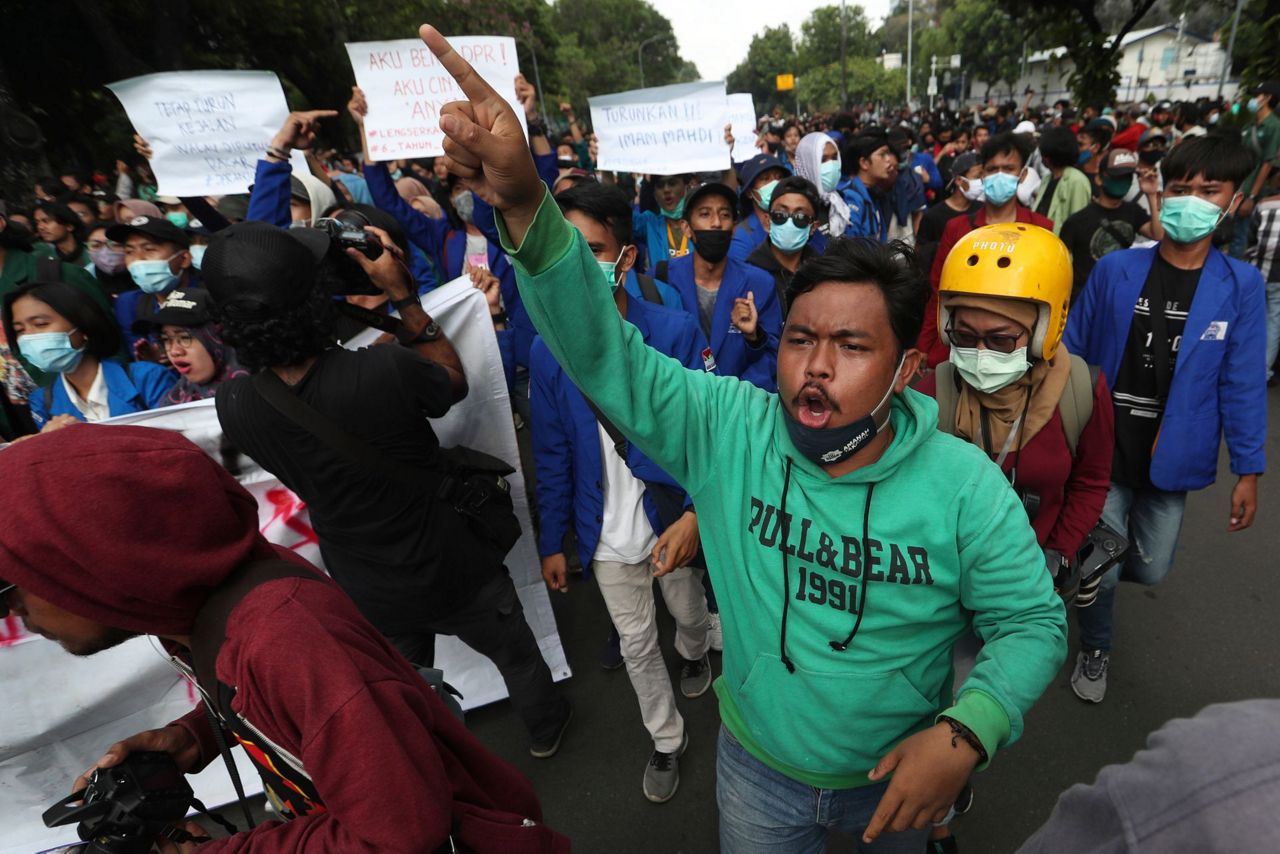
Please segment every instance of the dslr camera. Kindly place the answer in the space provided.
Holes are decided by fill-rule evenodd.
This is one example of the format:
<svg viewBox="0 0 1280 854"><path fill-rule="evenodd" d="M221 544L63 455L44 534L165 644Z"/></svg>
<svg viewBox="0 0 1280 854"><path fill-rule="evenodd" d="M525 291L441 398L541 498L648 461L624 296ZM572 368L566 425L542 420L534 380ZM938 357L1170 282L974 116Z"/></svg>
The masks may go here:
<svg viewBox="0 0 1280 854"><path fill-rule="evenodd" d="M162 752L134 752L114 767L98 769L91 775L87 788L71 795L50 807L42 816L45 825L52 828L78 822L78 836L87 843L82 850L88 854L147 854L156 838L161 837L177 842L191 841L192 837L178 826L195 802L193 790L169 754Z"/></svg>
<svg viewBox="0 0 1280 854"><path fill-rule="evenodd" d="M372 224L368 217L359 211L347 209L333 217L322 218L316 221L316 229L326 234L330 241L326 260L331 264L336 275L330 282L331 291L335 295L377 295L381 293L354 259L346 254L347 249L354 249L371 261L377 260L386 249L376 235L364 230L365 226Z"/></svg>

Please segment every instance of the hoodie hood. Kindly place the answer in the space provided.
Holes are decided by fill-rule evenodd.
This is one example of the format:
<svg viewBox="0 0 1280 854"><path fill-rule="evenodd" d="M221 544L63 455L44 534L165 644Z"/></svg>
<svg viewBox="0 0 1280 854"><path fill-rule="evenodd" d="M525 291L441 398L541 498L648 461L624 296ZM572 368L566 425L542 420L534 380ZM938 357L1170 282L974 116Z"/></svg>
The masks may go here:
<svg viewBox="0 0 1280 854"><path fill-rule="evenodd" d="M6 523L0 527L0 577L74 614L114 628L146 634L186 635L210 592L247 559L274 559L276 551L259 533L257 502L226 470L178 432L141 427L80 424L39 436L0 451L0 501L6 509Z"/></svg>
<svg viewBox="0 0 1280 854"><path fill-rule="evenodd" d="M316 226L316 221L324 216L326 212L337 205L337 198L333 190L324 182L309 173L294 173L293 177L297 178L306 189L311 210L311 217L308 225L312 227Z"/></svg>
<svg viewBox="0 0 1280 854"><path fill-rule="evenodd" d="M823 132L813 132L802 138L796 150L795 161L796 174L810 181L818 191L819 195L829 206L828 215L830 233L834 236L843 236L850 222L850 214L848 206L838 191L824 192L822 188L821 171L823 154L828 143L837 147L837 157L839 158L839 145Z"/></svg>

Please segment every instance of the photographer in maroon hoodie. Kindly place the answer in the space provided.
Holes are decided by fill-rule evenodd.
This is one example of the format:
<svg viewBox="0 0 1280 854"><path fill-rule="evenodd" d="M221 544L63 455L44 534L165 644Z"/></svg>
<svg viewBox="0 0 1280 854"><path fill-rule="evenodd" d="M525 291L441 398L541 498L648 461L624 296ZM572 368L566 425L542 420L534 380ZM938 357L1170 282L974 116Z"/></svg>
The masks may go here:
<svg viewBox="0 0 1280 854"><path fill-rule="evenodd" d="M0 615L13 611L29 630L59 642L74 655L92 655L143 633L161 637L179 664L189 664L192 627L205 602L239 569L250 562L289 560L307 577L276 578L252 588L230 612L215 666L217 681L235 689L230 710L259 737L245 746L289 820L267 822L246 833L198 845L199 852L431 852L443 849L514 854L568 851L568 841L542 825L540 805L527 779L480 744L337 586L288 551L271 546L259 533L256 501L223 468L180 434L141 427L76 425L0 451L0 501L8 510L0 538ZM189 774L219 757L214 734L204 710L196 708L184 718L113 745L94 767L110 767L134 750L164 750ZM166 843L165 851L196 851L195 845ZM261 754L273 752L278 760L264 769Z"/></svg>

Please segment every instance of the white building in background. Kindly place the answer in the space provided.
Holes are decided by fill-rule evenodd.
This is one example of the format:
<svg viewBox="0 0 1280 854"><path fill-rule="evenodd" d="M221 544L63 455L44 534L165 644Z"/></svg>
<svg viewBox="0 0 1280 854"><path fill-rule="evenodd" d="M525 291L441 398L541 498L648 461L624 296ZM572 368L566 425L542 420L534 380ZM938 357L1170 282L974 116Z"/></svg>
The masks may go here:
<svg viewBox="0 0 1280 854"><path fill-rule="evenodd" d="M1215 97L1226 50L1218 41L1184 30L1180 33L1176 24L1128 32L1121 40L1121 56L1118 68L1121 78L1116 97L1120 103L1144 100L1150 95L1158 100L1193 101L1201 97ZM1074 67L1063 46L1028 54L1020 78L1011 86L1006 82L991 84L976 81L969 87L970 102L993 98L998 101L1016 100L1020 104L1027 86L1034 90L1033 103L1049 103L1061 97L1071 97L1066 82ZM1233 98L1239 86L1239 80L1229 76L1222 90L1223 97Z"/></svg>

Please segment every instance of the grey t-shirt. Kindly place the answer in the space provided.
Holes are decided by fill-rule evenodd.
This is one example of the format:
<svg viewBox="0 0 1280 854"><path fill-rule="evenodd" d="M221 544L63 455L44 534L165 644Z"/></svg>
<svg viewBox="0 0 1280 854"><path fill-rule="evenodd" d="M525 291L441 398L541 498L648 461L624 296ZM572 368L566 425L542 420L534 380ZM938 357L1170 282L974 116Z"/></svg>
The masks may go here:
<svg viewBox="0 0 1280 854"><path fill-rule="evenodd" d="M709 340L711 336L711 321L714 308L718 295L718 289L708 289L696 284L698 300L699 318L701 327L704 334Z"/></svg>

